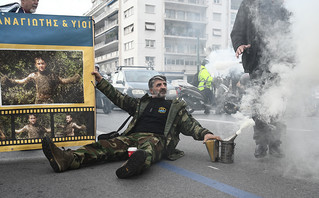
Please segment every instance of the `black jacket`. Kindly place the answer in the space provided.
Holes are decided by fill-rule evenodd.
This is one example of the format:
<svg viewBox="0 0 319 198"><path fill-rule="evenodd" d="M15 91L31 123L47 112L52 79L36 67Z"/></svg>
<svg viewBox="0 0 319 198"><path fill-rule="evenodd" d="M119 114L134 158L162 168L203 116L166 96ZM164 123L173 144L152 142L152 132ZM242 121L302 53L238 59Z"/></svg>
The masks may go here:
<svg viewBox="0 0 319 198"><path fill-rule="evenodd" d="M243 0L238 11L233 28L231 35L231 39L235 52L240 45L244 45L251 44L251 47L245 50L242 56L242 62L244 69L245 73L253 73L257 69L264 69L266 68L260 68L267 64L267 61L261 61L262 54L262 50L267 50L266 41L265 37L268 35L272 36L273 25L277 20L284 21L288 21L289 15L288 11L282 7L280 3L274 5L270 3L272 0Z"/></svg>
<svg viewBox="0 0 319 198"><path fill-rule="evenodd" d="M24 13L24 11L20 5L19 3L9 3L11 4L1 5L0 8L0 12L11 12L20 13Z"/></svg>

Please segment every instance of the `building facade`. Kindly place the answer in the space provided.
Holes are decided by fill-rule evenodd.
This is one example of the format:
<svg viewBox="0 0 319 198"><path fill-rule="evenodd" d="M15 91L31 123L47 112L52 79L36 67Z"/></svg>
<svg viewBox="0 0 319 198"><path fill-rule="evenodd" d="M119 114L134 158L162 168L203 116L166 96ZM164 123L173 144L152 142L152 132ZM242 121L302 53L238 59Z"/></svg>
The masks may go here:
<svg viewBox="0 0 319 198"><path fill-rule="evenodd" d="M126 65L153 66L157 71L174 76L183 76L192 75L197 72L198 64L198 60L200 61L210 54L213 50L224 49L231 47L230 37L229 36L237 11L242 0L92 0L92 9L85 14L89 16L93 16L95 23L95 61L99 64L102 71L109 73L115 70L117 66Z"/></svg>

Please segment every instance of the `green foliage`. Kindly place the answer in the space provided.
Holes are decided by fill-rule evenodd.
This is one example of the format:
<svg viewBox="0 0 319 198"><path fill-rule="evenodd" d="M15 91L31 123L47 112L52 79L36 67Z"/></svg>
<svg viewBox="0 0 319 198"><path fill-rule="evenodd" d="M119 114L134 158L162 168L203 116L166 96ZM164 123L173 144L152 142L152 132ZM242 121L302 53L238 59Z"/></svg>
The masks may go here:
<svg viewBox="0 0 319 198"><path fill-rule="evenodd" d="M81 103L84 101L83 90L83 55L82 51L37 51L15 50L1 50L0 55L0 72L1 77L5 75L12 79L25 79L30 73L37 72L34 62L34 58L38 57L42 57L47 64L47 69L54 73L61 78L68 78L73 76L78 73L82 78L75 84L59 85L57 89L57 94L55 99L55 103ZM2 101L2 105L31 104L35 103L36 90L34 81L23 85L16 85L12 87L9 87L1 85Z"/></svg>
<svg viewBox="0 0 319 198"><path fill-rule="evenodd" d="M0 116L0 130L2 130L2 131L6 137L7 139L11 137L11 116Z"/></svg>

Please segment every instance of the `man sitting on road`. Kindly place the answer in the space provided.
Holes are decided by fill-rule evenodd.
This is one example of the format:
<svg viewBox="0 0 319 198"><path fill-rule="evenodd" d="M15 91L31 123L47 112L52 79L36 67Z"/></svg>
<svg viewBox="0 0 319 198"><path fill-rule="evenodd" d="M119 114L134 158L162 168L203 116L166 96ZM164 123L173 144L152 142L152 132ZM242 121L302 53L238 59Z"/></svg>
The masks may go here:
<svg viewBox="0 0 319 198"><path fill-rule="evenodd" d="M195 140L201 140L216 139L220 140L220 137L214 135L209 130L202 127L199 122L192 117L185 109L185 102L177 100L166 100L167 85L165 76L159 75L153 77L149 80L148 84L151 96L146 95L141 98L134 98L124 94L117 90L96 71L91 73L94 75L97 82L97 88L103 92L113 103L134 117L122 135L108 140L100 140L95 143L86 145L76 150L61 150L48 138L44 138L42 144L44 154L48 159L52 168L56 172L62 172L69 169L76 169L82 166L104 161L105 162L120 160L127 160L116 172L117 178L127 178L141 173L145 168L149 168L152 164L160 160L164 157L171 160L175 160L183 156L183 152L176 149L179 139L179 134L181 133L188 136L192 136ZM128 153L127 151L130 146L139 148L128 158Z"/></svg>

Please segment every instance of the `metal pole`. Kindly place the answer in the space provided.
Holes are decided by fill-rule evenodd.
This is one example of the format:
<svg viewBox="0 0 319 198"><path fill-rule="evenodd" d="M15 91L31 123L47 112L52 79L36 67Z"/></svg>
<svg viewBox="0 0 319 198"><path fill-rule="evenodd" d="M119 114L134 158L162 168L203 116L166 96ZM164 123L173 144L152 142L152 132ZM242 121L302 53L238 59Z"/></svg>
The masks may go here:
<svg viewBox="0 0 319 198"><path fill-rule="evenodd" d="M199 72L200 68L200 64L199 49L199 32L198 30L197 37L197 72Z"/></svg>

